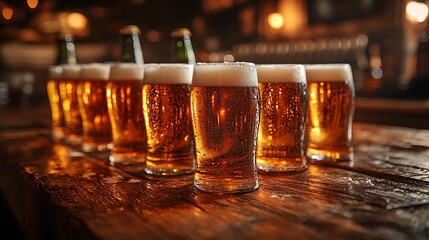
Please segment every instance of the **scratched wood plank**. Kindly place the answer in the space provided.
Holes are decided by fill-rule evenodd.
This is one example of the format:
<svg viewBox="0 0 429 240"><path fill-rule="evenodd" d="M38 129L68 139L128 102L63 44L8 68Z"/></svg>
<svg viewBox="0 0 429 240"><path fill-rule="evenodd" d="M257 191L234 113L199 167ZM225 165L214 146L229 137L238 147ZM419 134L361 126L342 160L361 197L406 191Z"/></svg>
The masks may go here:
<svg viewBox="0 0 429 240"><path fill-rule="evenodd" d="M312 239L340 238L363 239L407 239L424 238L428 233L429 191L428 186L419 182L395 181L344 169L313 165L306 172L290 175L261 175L261 189L252 193L237 195L217 195L201 193L192 187L192 175L176 178L149 178L136 171L108 166L104 155L96 156L87 156L76 150L65 145L51 143L46 133L2 141L1 165L7 166L0 171L2 189L7 192L14 212L21 217L22 226L30 238L42 238L55 236L61 238L141 239L141 237L167 239L173 238L184 239L218 238L235 239L259 239L263 237L277 239L291 238Z"/></svg>
<svg viewBox="0 0 429 240"><path fill-rule="evenodd" d="M335 166L340 167L350 170L385 178L392 178L405 181L415 180L429 182L429 130L425 130L406 128L356 123L354 126L354 140L356 160L352 162L341 162Z"/></svg>

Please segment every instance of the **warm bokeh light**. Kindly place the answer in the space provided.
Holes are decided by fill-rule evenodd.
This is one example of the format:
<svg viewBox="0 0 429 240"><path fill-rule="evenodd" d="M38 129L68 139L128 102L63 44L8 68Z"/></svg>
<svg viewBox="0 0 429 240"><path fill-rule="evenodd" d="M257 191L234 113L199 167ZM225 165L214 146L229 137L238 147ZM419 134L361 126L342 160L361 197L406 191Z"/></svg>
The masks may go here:
<svg viewBox="0 0 429 240"><path fill-rule="evenodd" d="M305 4L304 5L305 1L297 0L283 0L279 2L279 11L284 18L284 22L287 23L283 28L283 32L285 36L291 37L296 36L307 27L307 12Z"/></svg>
<svg viewBox="0 0 429 240"><path fill-rule="evenodd" d="M417 23L421 23L425 21L428 16L429 12L429 8L428 8L427 4L426 4L422 2L410 1L406 6L406 17L409 21Z"/></svg>
<svg viewBox="0 0 429 240"><path fill-rule="evenodd" d="M70 28L78 30L82 30L86 28L88 23L88 21L86 17L80 13L74 12L67 15L67 24Z"/></svg>
<svg viewBox="0 0 429 240"><path fill-rule="evenodd" d="M155 43L161 41L162 37L162 35L159 31L153 30L149 30L151 31L148 31L146 35L147 39L149 42L153 42Z"/></svg>
<svg viewBox="0 0 429 240"><path fill-rule="evenodd" d="M27 4L29 8L33 9L37 7L39 2L38 0L27 0Z"/></svg>
<svg viewBox="0 0 429 240"><path fill-rule="evenodd" d="M268 22L271 28L276 29L280 29L284 24L284 20L283 16L279 13L271 13L268 17Z"/></svg>
<svg viewBox="0 0 429 240"><path fill-rule="evenodd" d="M224 57L224 62L234 62L234 56L231 54L226 54Z"/></svg>
<svg viewBox="0 0 429 240"><path fill-rule="evenodd" d="M2 13L3 17L5 20L9 20L12 19L13 15L14 12L12 8L8 7L6 7L2 9Z"/></svg>

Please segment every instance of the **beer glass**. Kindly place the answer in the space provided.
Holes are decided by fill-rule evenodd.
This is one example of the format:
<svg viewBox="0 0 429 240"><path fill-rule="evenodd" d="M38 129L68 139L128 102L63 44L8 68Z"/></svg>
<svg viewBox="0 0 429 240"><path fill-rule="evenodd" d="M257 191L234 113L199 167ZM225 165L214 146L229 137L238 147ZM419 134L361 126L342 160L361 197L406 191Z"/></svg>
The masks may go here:
<svg viewBox="0 0 429 240"><path fill-rule="evenodd" d="M190 104L190 86L192 78L193 65L187 64L146 64L143 91L143 109L148 140L147 143L148 148L145 172L149 174L158 175L175 175L194 172L193 133L191 121Z"/></svg>
<svg viewBox="0 0 429 240"><path fill-rule="evenodd" d="M113 147L109 158L111 165L123 165L144 163L146 159L147 149L147 139L142 106L142 85L144 73L144 66L131 63L119 63L111 65L110 77L106 89L107 104L112 130Z"/></svg>
<svg viewBox="0 0 429 240"><path fill-rule="evenodd" d="M191 88L191 107L196 149L196 171L194 179L194 184L198 189L210 192L245 192L255 190L259 187L255 158L257 134L259 122L259 94L256 68L253 63L198 63L194 68L193 78Z"/></svg>
<svg viewBox="0 0 429 240"><path fill-rule="evenodd" d="M80 144L82 140L82 121L79 109L77 95L77 86L79 82L81 70L81 65L62 65L63 72L62 79L59 83L60 97L64 114L65 124L65 139L67 143L72 144Z"/></svg>
<svg viewBox="0 0 429 240"><path fill-rule="evenodd" d="M275 171L279 172L284 171L298 171L305 170L307 166L304 150L305 123L307 111L307 87L305 69L303 65L271 64L273 65L257 65L257 70L259 86L261 97L260 123L259 127L256 156L258 169L268 172Z"/></svg>
<svg viewBox="0 0 429 240"><path fill-rule="evenodd" d="M51 66L49 69L49 75L47 83L47 92L49 100L51 110L52 124L52 136L54 140L59 140L64 138L65 127L64 116L62 107L60 99L59 86L59 82L62 77L62 68L59 66Z"/></svg>
<svg viewBox="0 0 429 240"><path fill-rule="evenodd" d="M321 65L310 65L306 66L306 71L309 97L308 102L307 131L308 142L307 151L307 158L313 162L335 162L343 160L353 160L352 135L352 123L354 111L354 98L355 94L352 73L350 65L346 64L323 64Z"/></svg>
<svg viewBox="0 0 429 240"><path fill-rule="evenodd" d="M110 65L106 64L89 64L87 65L82 65L81 78L77 88L77 92L80 111L82 117L83 133L82 150L85 152L107 151L111 145L111 127L107 108L106 93L106 86L110 71Z"/></svg>

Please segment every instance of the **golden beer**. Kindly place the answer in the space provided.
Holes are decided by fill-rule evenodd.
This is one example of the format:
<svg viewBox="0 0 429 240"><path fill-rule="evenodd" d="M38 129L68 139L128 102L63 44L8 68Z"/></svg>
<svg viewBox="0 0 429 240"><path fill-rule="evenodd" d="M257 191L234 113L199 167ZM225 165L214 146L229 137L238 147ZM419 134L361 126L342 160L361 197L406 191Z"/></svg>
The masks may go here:
<svg viewBox="0 0 429 240"><path fill-rule="evenodd" d="M77 95L77 86L79 82L80 74L81 70L81 66L77 65L62 65L63 70L63 74L62 79L59 83L60 97L64 114L65 124L66 128L65 135L66 142L73 144L80 144L82 140L82 121L79 109Z"/></svg>
<svg viewBox="0 0 429 240"><path fill-rule="evenodd" d="M212 192L243 192L255 190L259 186L256 168L255 152L259 118L259 92L255 65L251 63L210 63L195 65L191 91L191 107L196 149L196 170L194 182L195 186L202 190Z"/></svg>
<svg viewBox="0 0 429 240"><path fill-rule="evenodd" d="M147 64L145 67L145 83L143 87L143 108L146 128L148 148L145 172L150 174L159 175L175 175L193 172L194 168L193 139L193 134L190 109L190 86L192 78L193 65L187 64Z"/></svg>
<svg viewBox="0 0 429 240"><path fill-rule="evenodd" d="M259 86L261 97L261 109L256 156L258 169L268 172L273 171L296 171L305 170L307 166L304 150L304 145L305 123L307 111L307 87L304 65L284 65L257 65L257 70Z"/></svg>
<svg viewBox="0 0 429 240"><path fill-rule="evenodd" d="M108 109L112 130L113 146L110 157L109 157L111 164L127 164L144 163L146 159L147 149L147 139L142 106L142 84L144 72L143 65L139 65L130 63L123 63L111 66L110 78L107 84L106 93Z"/></svg>
<svg viewBox="0 0 429 240"><path fill-rule="evenodd" d="M60 99L59 86L59 82L62 77L62 68L59 66L51 66L49 69L49 77L47 83L47 92L49 100L51 110L52 124L52 135L53 139L63 139L65 130L65 124L63 111Z"/></svg>
<svg viewBox="0 0 429 240"><path fill-rule="evenodd" d="M78 85L77 92L81 116L82 116L83 134L82 148L84 152L104 151L109 149L112 140L111 127L108 113L106 97L106 86L110 71L110 66L106 64L91 64L87 65L82 65L81 80Z"/></svg>
<svg viewBox="0 0 429 240"><path fill-rule="evenodd" d="M307 155L310 161L317 162L334 162L342 160L349 160L353 159L352 136L352 123L354 111L354 87L352 74L350 65L346 64L326 64L324 65L310 65L306 66L306 72L307 76L309 97L308 102L307 131L308 140Z"/></svg>

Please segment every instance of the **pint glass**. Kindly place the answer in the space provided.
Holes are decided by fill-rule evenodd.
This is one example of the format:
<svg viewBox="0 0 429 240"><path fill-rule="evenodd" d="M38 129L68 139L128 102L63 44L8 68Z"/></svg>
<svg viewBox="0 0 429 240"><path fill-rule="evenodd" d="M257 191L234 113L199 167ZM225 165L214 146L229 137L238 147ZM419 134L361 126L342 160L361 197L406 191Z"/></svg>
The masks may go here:
<svg viewBox="0 0 429 240"><path fill-rule="evenodd" d="M261 109L256 156L258 169L268 172L275 171L296 171L305 170L307 166L304 150L305 123L307 111L307 87L305 69L303 65L257 65L257 70L259 86L261 97Z"/></svg>
<svg viewBox="0 0 429 240"><path fill-rule="evenodd" d="M160 175L176 175L186 173L190 173L194 171L193 137L190 108L190 86L192 78L193 65L187 64L146 64L143 91L143 108L147 135L148 139L147 143L148 147L146 166L145 170L147 174Z"/></svg>
<svg viewBox="0 0 429 240"><path fill-rule="evenodd" d="M62 79L59 83L60 97L64 114L65 124L65 139L67 143L74 144L80 144L82 140L82 121L80 113L78 104L77 91L77 86L80 80L81 66L77 65L62 65L63 72Z"/></svg>
<svg viewBox="0 0 429 240"><path fill-rule="evenodd" d="M144 163L146 159L147 149L147 141L145 125L142 106L142 86L144 71L144 66L131 63L120 63L111 66L110 76L106 90L107 105L111 123L113 143L111 154L109 158L112 165L119 164L125 165L130 164Z"/></svg>
<svg viewBox="0 0 429 240"><path fill-rule="evenodd" d="M306 66L306 71L309 97L308 101L307 134L308 139L307 154L308 159L313 162L333 162L353 159L352 136L352 123L354 111L354 87L352 73L350 65L346 64L326 64L322 65L310 65Z"/></svg>
<svg viewBox="0 0 429 240"><path fill-rule="evenodd" d="M245 192L257 189L259 185L256 169L256 162L255 158L257 134L259 121L259 92L255 65L251 63L198 63L194 68L191 92L191 107L196 149L196 169L194 184L200 190L211 192Z"/></svg>
<svg viewBox="0 0 429 240"><path fill-rule="evenodd" d="M47 92L49 100L51 112L52 122L52 135L53 139L58 140L64 138L65 124L63 111L60 99L59 86L59 82L62 77L62 68L59 66L51 66L49 69L49 75L47 83Z"/></svg>
<svg viewBox="0 0 429 240"><path fill-rule="evenodd" d="M77 92L80 111L82 117L83 133L82 150L85 152L107 151L111 142L111 127L107 108L106 93L106 86L110 71L110 65L104 64L89 64L82 66L81 75L81 79L78 85Z"/></svg>

